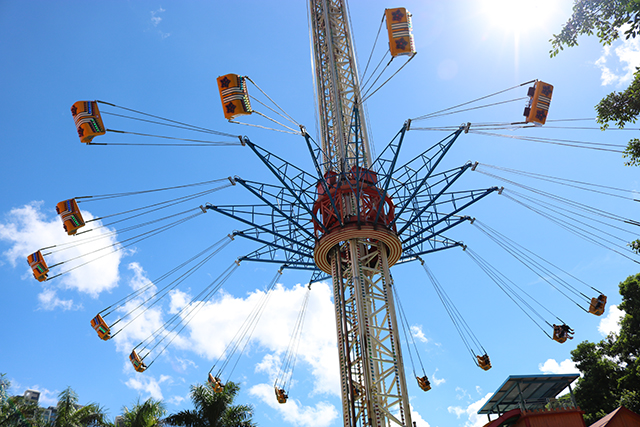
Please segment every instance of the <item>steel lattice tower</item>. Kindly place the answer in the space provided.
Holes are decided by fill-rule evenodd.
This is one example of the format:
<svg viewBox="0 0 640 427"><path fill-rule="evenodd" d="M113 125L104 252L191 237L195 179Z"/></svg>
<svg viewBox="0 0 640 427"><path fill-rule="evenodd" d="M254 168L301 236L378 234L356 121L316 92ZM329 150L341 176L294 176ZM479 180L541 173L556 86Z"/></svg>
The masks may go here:
<svg viewBox="0 0 640 427"><path fill-rule="evenodd" d="M319 207L326 230L315 247L315 258L319 268L332 275L341 376L341 386L344 426L364 425L378 427L394 425L412 425L392 292L392 282L389 267L400 258L396 256L390 261L389 253L393 250L399 255L401 244L394 230L388 228L392 202L386 203L371 188L377 181L376 175L369 170L371 159L363 111L359 106L361 96L353 44L344 0L310 0L310 21L312 27L317 98L320 120L321 141L324 154L324 177L336 176L336 181L329 194L320 195L315 205L326 204ZM381 207L386 211L381 216L374 213ZM346 184L340 177L352 178ZM325 203L331 196L330 205Z"/></svg>
<svg viewBox="0 0 640 427"><path fill-rule="evenodd" d="M277 184L251 181L236 176L233 180L257 197L262 203L251 205L206 205L205 207L237 220L250 227L232 234L261 244L260 248L244 256L240 260L282 264L283 268L312 271L311 283L331 277L334 297L340 370L343 417L345 427L375 427L412 426L394 302L393 282L389 268L397 263L418 260L417 256L464 245L460 242L443 237L443 233L472 218L458 213L499 188L458 191L448 190L470 167L471 163L440 172L435 172L441 161L464 130L464 125L415 157L400 165L398 159L410 122L405 124L377 158L373 159L368 140L361 100L356 61L345 0L309 0L309 7L321 141L319 145L301 126L301 131L314 166L314 172L305 171L244 137L243 141L265 165L277 180Z"/></svg>

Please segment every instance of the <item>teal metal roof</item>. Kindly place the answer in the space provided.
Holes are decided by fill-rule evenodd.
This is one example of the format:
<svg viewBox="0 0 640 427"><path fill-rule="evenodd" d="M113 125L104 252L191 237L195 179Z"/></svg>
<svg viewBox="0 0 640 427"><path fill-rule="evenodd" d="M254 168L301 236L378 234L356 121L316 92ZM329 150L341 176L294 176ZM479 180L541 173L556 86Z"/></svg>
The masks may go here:
<svg viewBox="0 0 640 427"><path fill-rule="evenodd" d="M483 406L478 412L478 414L502 414L510 410L518 408L529 410L535 409L543 407L547 404L549 399L554 398L563 390L579 377L579 374L558 374L556 375L521 375L509 376L507 380L502 384L494 394Z"/></svg>

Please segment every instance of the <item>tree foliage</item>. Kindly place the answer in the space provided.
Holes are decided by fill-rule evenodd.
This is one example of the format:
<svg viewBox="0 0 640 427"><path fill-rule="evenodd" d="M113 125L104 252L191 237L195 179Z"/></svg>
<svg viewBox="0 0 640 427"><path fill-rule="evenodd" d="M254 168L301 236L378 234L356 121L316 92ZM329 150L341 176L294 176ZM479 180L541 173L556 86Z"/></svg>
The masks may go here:
<svg viewBox="0 0 640 427"><path fill-rule="evenodd" d="M196 427L255 427L253 420L253 407L249 405L234 405L233 401L241 388L236 383L228 382L222 393L214 393L209 386L198 384L191 386L190 396L195 409L182 411L163 419L166 413L163 401L150 398L143 402L137 401L130 409L123 407L124 427L161 427L167 424L175 426ZM114 424L107 421L104 410L94 402L84 406L78 404L78 394L69 386L58 395L57 413L54 421L48 423L43 416L44 409L20 396L9 397L8 393L11 383L5 378L5 374L0 374L0 427L114 427Z"/></svg>
<svg viewBox="0 0 640 427"><path fill-rule="evenodd" d="M59 400L56 409L56 419L52 422L48 422L44 417L44 410L37 404L27 400L22 396L9 397L7 392L11 384L2 373L0 380L0 427L102 427L110 424L106 421L104 411L96 404L89 404L84 406L78 405L78 395L70 386L58 395Z"/></svg>
<svg viewBox="0 0 640 427"><path fill-rule="evenodd" d="M42 409L36 404L27 400L22 396L17 396L9 397L8 392L11 384L4 373L0 375L0 427L45 427L45 421L42 415Z"/></svg>
<svg viewBox="0 0 640 427"><path fill-rule="evenodd" d="M233 405L233 402L240 388L236 383L229 382L225 385L223 393L214 393L210 386L198 384L191 386L190 397L195 409L181 411L166 418L167 423L174 426L193 427L254 427L256 424L252 421L253 411L252 405Z"/></svg>
<svg viewBox="0 0 640 427"><path fill-rule="evenodd" d="M51 427L96 427L107 426L108 422L106 421L105 412L99 405L92 403L82 406L78 404L78 394L70 387L68 387L58 395L57 413L55 420Z"/></svg>
<svg viewBox="0 0 640 427"><path fill-rule="evenodd" d="M157 427L164 424L162 417L167 413L163 402L152 398L150 398L142 403L136 402L130 411L127 407L123 407L124 427Z"/></svg>
<svg viewBox="0 0 640 427"><path fill-rule="evenodd" d="M597 121L601 124L603 129L607 128L609 122L614 122L619 128L623 128L628 123L634 123L640 113L640 68L634 74L634 79L628 88L622 92L612 92L600 101L596 107L597 115ZM640 140L637 138L632 138L629 142L627 147L624 152L624 157L628 159L624 164L628 166L636 166L640 165Z"/></svg>
<svg viewBox="0 0 640 427"><path fill-rule="evenodd" d="M7 392L11 385L10 381L6 378L6 374L1 372L0 377L0 404L4 403L7 397Z"/></svg>
<svg viewBox="0 0 640 427"><path fill-rule="evenodd" d="M552 48L550 52L552 57L556 55L566 47L578 46L578 35L591 35L595 33L602 45L609 45L620 37L620 32L624 30L625 39L634 38L640 33L640 0L575 0L572 16L563 27L560 34L554 35L551 41ZM602 99L596 107L597 115L597 122L601 124L603 130L608 127L609 122L613 122L622 129L628 123L634 123L640 113L640 68L634 74L633 80L629 87L622 92L613 92ZM630 140L623 154L626 159L625 166L640 166L640 140L635 138Z"/></svg>
<svg viewBox="0 0 640 427"><path fill-rule="evenodd" d="M5 427L44 427L46 423L42 413L42 409L36 404L27 400L22 396L14 396L6 399L0 407L0 426Z"/></svg>
<svg viewBox="0 0 640 427"><path fill-rule="evenodd" d="M611 334L605 339L597 343L585 341L579 344L576 349L571 352L572 358L582 375L575 390L575 396L578 406L585 411L585 423L589 425L620 406L624 406L635 412L640 412L640 274L628 278L620 284L620 293L622 297L622 303L618 306L625 314L620 323L620 330L618 334Z"/></svg>
<svg viewBox="0 0 640 427"><path fill-rule="evenodd" d="M636 36L640 29L640 0L575 0L572 15L562 28L561 32L551 38L552 49L549 54L553 57L566 47L573 47L578 45L578 35L585 35L591 36L595 32L601 44L608 45L620 37L621 27L626 24L630 27L624 33L627 39Z"/></svg>
<svg viewBox="0 0 640 427"><path fill-rule="evenodd" d="M620 284L620 292L623 298L619 308L626 313L620 323L621 329L620 333L612 347L613 354L619 359L621 364L625 367L624 371L619 379L619 385L623 390L640 391L640 274L630 277L625 281ZM640 412L640 406L637 406L633 411Z"/></svg>
<svg viewBox="0 0 640 427"><path fill-rule="evenodd" d="M579 344L576 349L571 352L573 360L583 376L579 381L574 394L579 407L585 411L585 420L588 425L612 411L618 407L617 379L622 369L619 364L607 357L610 352L610 342L604 341L593 343L585 341Z"/></svg>

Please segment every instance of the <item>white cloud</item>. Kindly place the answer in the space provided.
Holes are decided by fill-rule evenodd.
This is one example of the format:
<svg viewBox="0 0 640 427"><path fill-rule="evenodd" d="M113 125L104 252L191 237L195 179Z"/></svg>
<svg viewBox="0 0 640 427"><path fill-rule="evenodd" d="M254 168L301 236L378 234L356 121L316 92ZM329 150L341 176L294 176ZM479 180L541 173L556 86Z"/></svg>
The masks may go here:
<svg viewBox="0 0 640 427"><path fill-rule="evenodd" d="M313 393L340 395L339 382L339 371L335 327L326 327L335 323L334 311L331 301L331 288L325 283L318 283L313 286L310 296L298 351L297 366L303 363L308 365L315 380ZM228 343L232 341L239 327L264 296L264 291L257 290L242 298L235 297L226 293L220 293L215 300L207 302L189 324L189 337L183 332L185 340L177 345L182 348L188 348L211 360L217 360L223 353ZM287 289L278 283L273 289L269 300L251 336L251 344L258 345L269 353L259 365L257 369L273 378L280 367L276 360L287 351L291 333L300 309L307 287L300 285Z"/></svg>
<svg viewBox="0 0 640 427"><path fill-rule="evenodd" d="M578 372L574 362L569 359L565 359L565 360L559 363L554 359L549 359L543 364L539 364L538 367L541 372L545 374L574 374Z"/></svg>
<svg viewBox="0 0 640 427"><path fill-rule="evenodd" d="M411 420L414 424L417 427L430 427L429 423L424 420L420 414L416 411L411 403L409 403L409 409L411 416ZM400 412L398 411L393 414L399 419L400 419Z"/></svg>
<svg viewBox="0 0 640 427"><path fill-rule="evenodd" d="M114 231L106 227L98 229L102 224L99 220L85 226L81 231L95 229L85 236L67 236L57 215L52 218L42 210L43 202L33 202L22 207L14 208L5 216L5 220L0 225L0 239L10 243L10 248L2 254L14 267L18 265L25 270L24 279L34 280L25 258L40 248L57 245L57 247L42 251L49 266L66 261L65 263L51 270L49 276L69 271L47 286L40 298L44 308L57 308L70 309L73 305L72 300L59 299L51 287L75 290L95 298L102 292L112 290L119 281L118 267L124 252L109 253L117 242ZM82 210L83 218L87 221L94 218L89 211ZM88 261L93 261L76 269L74 268Z"/></svg>
<svg viewBox="0 0 640 427"><path fill-rule="evenodd" d="M185 373L188 369L189 367L193 367L194 369L198 369L198 365L193 361L188 359L183 359L179 357L174 357L176 358L171 359L171 363L172 367L176 372L181 373Z"/></svg>
<svg viewBox="0 0 640 427"><path fill-rule="evenodd" d="M45 388L41 388L40 386L36 385L30 388L36 390L40 392L39 401L39 405L43 407L54 406L58 403L58 397L59 391L51 391Z"/></svg>
<svg viewBox="0 0 640 427"><path fill-rule="evenodd" d="M601 69L601 80L603 86L615 84L621 86L630 83L637 66L640 66L640 40L637 38L624 39L623 35L623 39L613 45L617 46L613 50L615 57L612 56L612 46L604 46L602 56L594 63ZM624 26L620 34L624 33Z"/></svg>
<svg viewBox="0 0 640 427"><path fill-rule="evenodd" d="M171 347L194 352L210 360L218 360L242 324L265 294L259 289L244 297L236 297L220 291L217 298L208 302L196 301L188 294L180 291L173 291L165 305L169 307L169 314L179 313L182 308L202 304L202 308L193 318L186 329L171 343ZM318 283L313 286L309 299L305 321L298 353L297 366L305 365L310 371L314 386L311 394L331 394L339 397L339 371L336 345L335 328L326 326L335 323L330 287L325 283ZM266 353L260 363L256 365L256 371L266 374L272 384L281 366L281 358L289 346L290 332L294 325L307 290L305 286L298 285L288 290L278 283L273 290L253 333L247 351L256 346ZM128 354L135 345L162 327L165 320L159 304L141 313L135 312L118 325L123 326L133 318L136 318L114 337L117 350ZM137 263L130 263L129 268L133 275L129 282L132 289L140 289L150 283L144 270ZM132 310L157 291L155 283L116 312L122 315ZM314 412L332 413L335 408L321 404L313 408L297 407L291 416L313 417ZM158 382L143 382L136 377L126 384L132 388L144 390L156 396L160 393ZM175 371L179 373L196 366L194 362L164 353L163 357L171 363ZM157 356L164 343L144 360L148 364ZM142 358L147 352L139 347L137 351ZM127 361L125 371L132 372L131 366ZM180 315L185 317L186 310ZM120 327L116 325L114 332Z"/></svg>
<svg viewBox="0 0 640 427"><path fill-rule="evenodd" d="M282 365L282 361L280 355L276 354L266 354L263 359L260 363L256 364L255 369L256 372L260 372L268 374L270 383L271 382L272 384L275 380L280 368Z"/></svg>
<svg viewBox="0 0 640 427"><path fill-rule="evenodd" d="M428 339L426 338L422 329L422 326L414 325L415 326L410 326L410 330L412 335L420 341L426 343L428 342Z"/></svg>
<svg viewBox="0 0 640 427"><path fill-rule="evenodd" d="M194 352L210 360L217 360L256 305L265 295L263 291L257 290L244 297L235 297L220 291L218 297L209 302L196 301L187 293L173 290L164 306L169 306L169 314L174 314L185 308L202 305L185 330L172 341L171 347ZM331 301L331 290L327 284L314 284L309 300L296 365L306 364L314 380L314 388L310 394L331 394L339 396L339 374L335 330L326 326L334 323L334 313ZM251 346L257 346L267 353L256 367L257 372L263 372L269 376L270 381L274 380L281 366L280 361L288 347L291 331L299 312L307 287L298 285L289 290L278 284L273 290L264 312L251 336L250 344L245 351L251 351ZM117 350L128 354L134 346L162 327L166 319L160 304L143 311L148 306L148 302L138 311L133 313L114 328L115 333L122 325L127 327L114 337ZM134 274L129 281L132 289L141 289L150 283L144 270L137 263L131 263L128 270ZM122 315L134 309L158 290L153 283L143 293L120 308L116 313ZM165 352L163 356L178 374L196 366L193 361L176 357ZM158 356L159 352L173 337L168 335L167 339L144 360L148 364ZM130 386L151 388L154 384L131 382ZM146 357L146 351L141 346L136 350L141 357ZM130 371L132 366L127 362L125 370ZM154 343L145 343L147 348L151 348ZM180 314L184 318L188 309ZM106 320L111 323L116 319Z"/></svg>
<svg viewBox="0 0 640 427"><path fill-rule="evenodd" d="M179 396L175 395L177 396L173 396L170 398L166 399L167 402L174 405L180 405L184 400L185 402L186 398L182 396Z"/></svg>
<svg viewBox="0 0 640 427"><path fill-rule="evenodd" d="M154 399L159 400L164 399L161 391L160 384L171 379L171 377L165 375L161 375L159 380L157 380L152 376L145 372L144 376L136 373L136 376L131 378L127 381L125 383L129 388L146 393Z"/></svg>
<svg viewBox="0 0 640 427"><path fill-rule="evenodd" d="M460 400L468 396L470 397L466 390L460 387L456 387L455 390L457 394L456 393L456 397L459 401Z"/></svg>
<svg viewBox="0 0 640 427"><path fill-rule="evenodd" d="M454 413L459 420L460 416L466 413L466 411L464 408L460 407L455 407L451 406L447 408L449 413Z"/></svg>
<svg viewBox="0 0 640 427"><path fill-rule="evenodd" d="M437 367L436 369L432 375L432 381L434 384L434 385L438 386L446 382L446 381L444 378L438 379L435 375L438 370Z"/></svg>
<svg viewBox="0 0 640 427"><path fill-rule="evenodd" d="M52 287L46 287L38 296L38 300L42 309L47 310L53 310L56 308L60 308L64 310L76 310L82 308L82 305L75 306L72 300L64 300L59 298L57 294L57 290Z"/></svg>
<svg viewBox="0 0 640 427"><path fill-rule="evenodd" d="M129 286L134 290L140 290L147 285L148 287L135 298L128 301L123 305L117 309L116 313L121 316L130 313L127 317L120 317L122 320L113 328L112 333L118 333L113 338L116 344L116 349L121 352L128 354L135 345L148 337L154 332L161 328L165 321L162 315L162 308L158 305L150 307L151 301L143 305L140 305L152 296L157 292L157 288L154 284L149 287L151 281L147 278L146 273L138 263L130 263L127 268L134 274L129 281ZM112 324L116 319L104 318L107 323ZM139 348L137 353L143 357ZM149 360L145 360L145 363L149 364Z"/></svg>
<svg viewBox="0 0 640 427"><path fill-rule="evenodd" d="M133 275L131 279L129 279L129 285L135 292L142 289L150 284L150 280L147 278L143 268L139 263L133 262L128 265L128 270L132 271ZM155 286L152 291L155 293Z"/></svg>
<svg viewBox="0 0 640 427"><path fill-rule="evenodd" d="M151 16L151 22L154 27L158 27L158 26L161 22L164 19L158 15L166 11L161 6L159 9L150 12ZM171 35L171 33L166 33L158 29L158 33L161 37L163 40Z"/></svg>
<svg viewBox="0 0 640 427"><path fill-rule="evenodd" d="M601 80L603 86L609 85L616 81L618 77L607 67L607 60L610 56L610 46L604 46L602 56L596 60L595 65L601 69Z"/></svg>
<svg viewBox="0 0 640 427"><path fill-rule="evenodd" d="M412 422L416 424L414 425L417 427L430 427L430 424L422 418L422 416L415 410L411 404L410 403L410 407Z"/></svg>
<svg viewBox="0 0 640 427"><path fill-rule="evenodd" d="M165 12L165 11L161 6L158 10L150 12L151 16L151 20L153 25L157 27L158 25L162 20L163 19L157 15L160 13Z"/></svg>
<svg viewBox="0 0 640 427"><path fill-rule="evenodd" d="M484 397L477 401L472 403L465 408L458 406L449 406L447 409L449 413L455 414L457 418L459 418L464 415L468 416L463 427L481 427L486 424L486 420L484 416L480 416L477 412L492 395L492 393L487 393Z"/></svg>
<svg viewBox="0 0 640 427"><path fill-rule="evenodd" d="M620 310L616 305L611 305L608 310L608 314L603 318L601 320L598 327L598 331L605 337L612 333L618 334L620 330L620 326L619 322L625 314L624 310Z"/></svg>
<svg viewBox="0 0 640 427"><path fill-rule="evenodd" d="M169 312L171 314L176 314L185 307L186 307L193 298L188 294L179 290L175 290L171 292Z"/></svg>
<svg viewBox="0 0 640 427"><path fill-rule="evenodd" d="M331 425L338 416L338 412L334 406L327 402L321 401L315 403L315 406L303 406L296 400L290 397L286 404L279 404L276 399L273 386L269 384L259 384L250 388L249 393L258 398L280 414L286 422L296 426L313 427L325 427Z"/></svg>

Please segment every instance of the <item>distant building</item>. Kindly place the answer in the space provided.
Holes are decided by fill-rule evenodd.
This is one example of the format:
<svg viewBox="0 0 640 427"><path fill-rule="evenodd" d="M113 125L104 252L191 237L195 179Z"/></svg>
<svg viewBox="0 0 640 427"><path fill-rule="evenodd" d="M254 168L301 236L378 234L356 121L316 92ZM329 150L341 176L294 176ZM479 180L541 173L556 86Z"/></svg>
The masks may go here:
<svg viewBox="0 0 640 427"><path fill-rule="evenodd" d="M55 420L57 416L57 407L53 406L49 406L49 407L43 410L43 416L47 423L53 423Z"/></svg>
<svg viewBox="0 0 640 427"><path fill-rule="evenodd" d="M114 423L115 427L124 427L124 417L121 415L119 415L115 417Z"/></svg>
<svg viewBox="0 0 640 427"><path fill-rule="evenodd" d="M39 403L39 398L41 394L39 391L29 389L24 392L23 396L24 402L32 403L38 405ZM55 421L57 414L57 406L49 406L47 409L42 408L42 413L44 420L48 423L52 423ZM80 405L76 405L76 408L82 407Z"/></svg>
<svg viewBox="0 0 640 427"><path fill-rule="evenodd" d="M35 390L31 390L29 389L25 391L23 396L26 402L35 404L37 405L39 401L40 392Z"/></svg>

